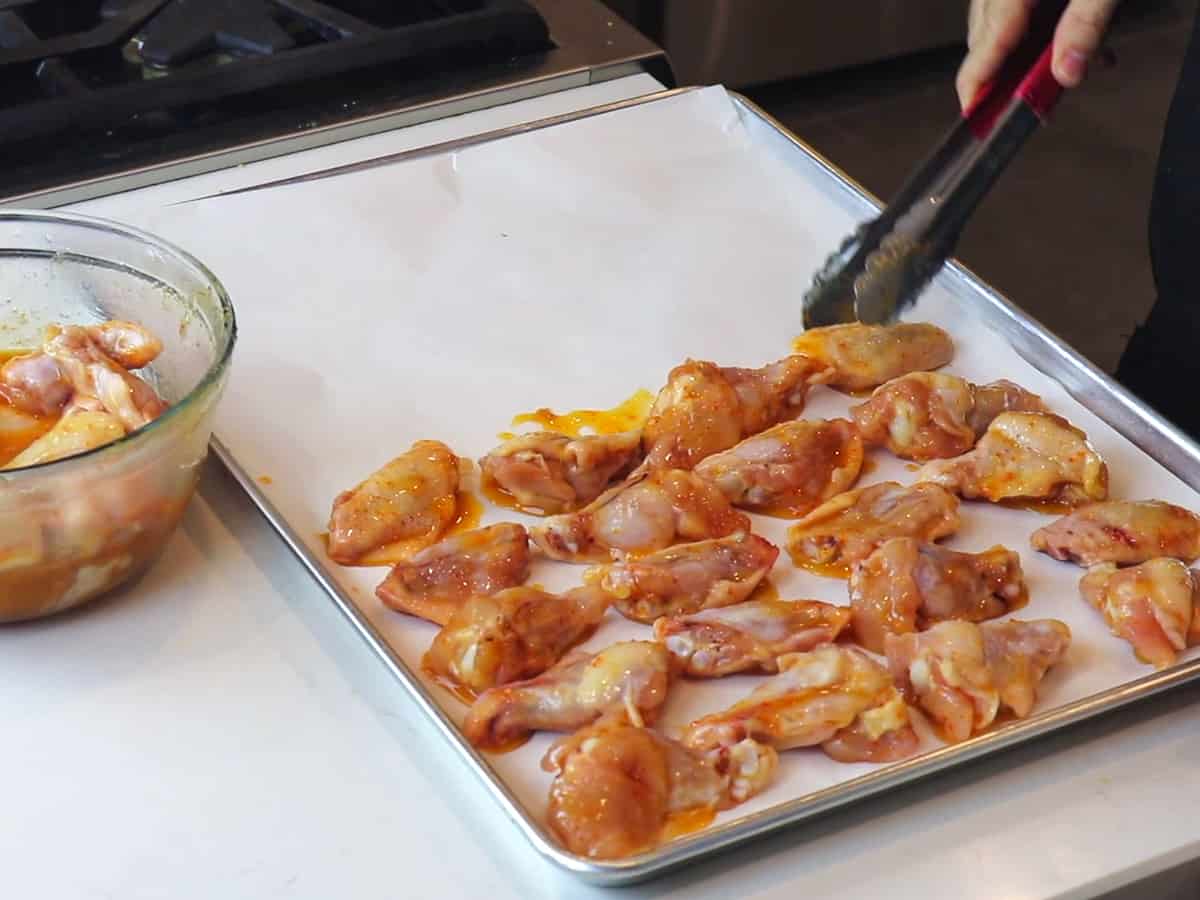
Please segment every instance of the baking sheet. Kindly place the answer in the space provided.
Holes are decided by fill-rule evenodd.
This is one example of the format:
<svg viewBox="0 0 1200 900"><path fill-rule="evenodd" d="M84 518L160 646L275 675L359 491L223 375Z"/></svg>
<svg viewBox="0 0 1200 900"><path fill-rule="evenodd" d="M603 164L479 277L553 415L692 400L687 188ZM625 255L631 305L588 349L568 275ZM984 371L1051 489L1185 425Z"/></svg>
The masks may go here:
<svg viewBox="0 0 1200 900"><path fill-rule="evenodd" d="M493 447L513 414L546 405L560 410L613 406L639 388L658 389L670 368L687 356L752 367L785 355L800 324L799 296L830 245L872 211L866 200L721 88L678 92L601 115L353 174L149 211L134 222L196 253L224 280L238 310L241 344L216 429L220 446L367 637L392 648L388 663L410 688L419 709L453 724L465 708L417 672L436 627L386 611L372 596L385 571L326 567L320 538L332 498L420 438L437 438L474 459ZM718 827L628 862L591 863L560 851L540 828L549 780L537 763L552 738L543 734L513 753L486 757L495 793L542 854L597 881L628 881L1035 731L1018 726L925 760L891 767L837 764L815 749L786 752L778 781L764 794L718 817ZM1027 535L1048 519L1031 512L964 503L963 528L947 545L977 551L1000 542L1020 552L1033 599L1020 618L1053 617L1067 621L1075 636L1069 656L1044 681L1038 711L1068 709L1042 722L1046 728L1195 673L1197 650L1177 672L1155 677L1077 596L1079 569L1031 552ZM941 275L908 318L934 321L952 332L959 352L949 371L980 381L1007 377L1036 392L1088 433L1110 465L1113 497L1157 497L1200 509L1200 496L1018 355L1008 340L1047 351L961 271ZM1041 361L1081 396L1105 400L1106 414L1161 458L1188 464L1195 448L1174 444L1092 372L1061 354ZM741 676L674 687L660 725L667 733L746 694L759 678ZM795 570L784 555L771 576L783 597L846 602L846 583ZM540 562L531 579L555 590L578 584L581 567ZM650 632L611 613L588 649ZM805 417L843 416L851 400L821 388L814 392ZM861 483L914 478L903 463L878 452L877 467ZM756 531L779 543L788 523L756 516ZM1140 686L1096 705L1065 706L1140 680ZM491 508L483 522L530 518ZM473 765L482 758L460 742L455 747ZM925 750L939 747L925 729Z"/></svg>

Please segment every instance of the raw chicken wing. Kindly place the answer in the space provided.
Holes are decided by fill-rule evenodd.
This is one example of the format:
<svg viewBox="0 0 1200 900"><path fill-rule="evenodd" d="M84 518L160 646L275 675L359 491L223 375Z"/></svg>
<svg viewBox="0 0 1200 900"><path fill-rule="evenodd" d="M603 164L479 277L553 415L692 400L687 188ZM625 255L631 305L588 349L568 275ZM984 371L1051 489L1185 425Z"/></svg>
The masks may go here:
<svg viewBox="0 0 1200 900"><path fill-rule="evenodd" d="M1056 620L1013 621L977 623L958 620L944 621L919 634L887 635L886 651L891 671L907 698L930 716L946 740L952 743L963 741L992 724L1003 706L1019 718L1028 717L1036 701L1037 687L1048 670L1063 658L1071 642L1071 632L1066 624Z"/></svg>
<svg viewBox="0 0 1200 900"><path fill-rule="evenodd" d="M1033 533L1031 540L1032 547L1060 560L1070 560L1086 567L1105 562L1127 565L1141 563L1157 557L1171 557L1191 562L1200 556L1200 516L1185 509L1162 501L1107 501L1088 505Z"/></svg>
<svg viewBox="0 0 1200 900"><path fill-rule="evenodd" d="M353 489L342 493L335 498L328 527L328 553L333 560L344 565L356 564L369 553L399 541L416 540L429 544L437 540L456 517L459 479L459 460L449 448L437 441L418 441L405 453L390 462Z"/></svg>
<svg viewBox="0 0 1200 900"><path fill-rule="evenodd" d="M43 349L9 359L0 369L0 395L18 409L42 416L59 414L75 396L79 407L108 413L120 418L126 431L133 430L160 414L166 407L146 382L124 371L146 366L160 354L162 345L158 338L134 323L114 320L94 326L53 326L47 329Z"/></svg>
<svg viewBox="0 0 1200 900"><path fill-rule="evenodd" d="M527 534L523 526L512 523L501 523L450 537L396 565L377 589L377 596L392 609L445 625L456 610L471 596L488 595L523 584L529 575L530 555Z"/></svg>
<svg viewBox="0 0 1200 900"><path fill-rule="evenodd" d="M1081 594L1088 603L1102 613L1112 633L1129 642L1140 660L1161 669L1174 663L1179 652L1200 642L1200 619L1196 611L1200 601L1200 572L1190 569L1177 559L1158 558L1123 570L1109 562L1090 568L1080 582Z"/></svg>
<svg viewBox="0 0 1200 900"><path fill-rule="evenodd" d="M732 447L741 439L785 419L795 417L802 410L809 386L824 377L824 368L803 357L792 356L759 369L722 368L710 362L690 360L672 370L667 383L656 399L643 430L642 439L650 468L691 469L705 457Z"/></svg>
<svg viewBox="0 0 1200 900"><path fill-rule="evenodd" d="M853 424L843 418L827 421L796 421L783 423L746 439L729 450L709 456L695 468L695 473L716 485L735 506L796 517L803 515L825 500L848 489L858 478L863 460L863 444Z"/></svg>
<svg viewBox="0 0 1200 900"><path fill-rule="evenodd" d="M516 436L495 449L480 461L483 476L513 497L521 508L546 514L557 514L577 509L598 497L613 480L628 473L640 456L641 437L639 432L574 437L550 432L538 432Z"/></svg>
<svg viewBox="0 0 1200 900"><path fill-rule="evenodd" d="M667 548L675 544L725 536L751 530L748 517L734 509L716 487L691 472L675 470L656 470L642 473L611 489L582 510L553 517L530 529L531 537L540 550L553 559L580 562L600 562L629 553L644 554Z"/></svg>
<svg viewBox="0 0 1200 900"><path fill-rule="evenodd" d="M571 732L604 717L625 715L633 725L652 724L667 695L670 678L670 656L660 644L648 641L628 641L614 644L597 654L577 650L570 653L540 676L484 691L473 704L464 722L464 734L475 746L492 749L510 746L538 730Z"/></svg>
<svg viewBox="0 0 1200 900"><path fill-rule="evenodd" d="M873 446L885 446L894 454L905 459L925 460L957 456L968 450L975 444L976 434L967 422L974 403L972 385L964 379L949 374L918 372L896 378L876 389L869 400L850 409L852 417L866 443Z"/></svg>
<svg viewBox="0 0 1200 900"><path fill-rule="evenodd" d="M762 791L774 776L779 758L772 748L747 740L701 755L646 728L618 720L605 720L561 740L550 749L542 763L544 769L556 773L550 791L548 816L551 829L569 851L594 859L617 859L645 851L668 839L672 814L720 810L734 806Z"/></svg>
<svg viewBox="0 0 1200 900"><path fill-rule="evenodd" d="M899 323L891 325L875 325L852 323L812 329L797 337L792 345L795 352L812 358L835 371L828 384L851 391L860 391L872 388L910 372L933 370L949 363L955 353L951 337L939 327L926 323Z"/></svg>
<svg viewBox="0 0 1200 900"><path fill-rule="evenodd" d="M560 596L530 587L514 587L492 595L470 597L452 616L435 638L423 661L424 669L476 693L507 683L536 676L547 670L571 648L586 638L602 620L610 600L603 592L593 588L577 588Z"/></svg>
<svg viewBox="0 0 1200 900"><path fill-rule="evenodd" d="M866 557L885 541L899 537L911 537L928 543L952 535L959 528L958 498L942 487L928 483L905 486L895 482L882 482L865 488L838 495L811 512L788 530L787 549L798 567L844 568L847 576L852 564Z"/></svg>
<svg viewBox="0 0 1200 900"><path fill-rule="evenodd" d="M50 326L42 352L53 360L72 389L72 404L85 408L102 410L118 418L127 432L137 430L162 414L168 408L150 385L128 371L106 353L102 346L94 339L92 330L81 326ZM143 353L131 347L126 358L135 363L149 353L148 349ZM137 326L123 323L126 328L141 331ZM155 340L152 336L146 335L146 340Z"/></svg>
<svg viewBox="0 0 1200 900"><path fill-rule="evenodd" d="M664 644L684 673L696 677L718 677L746 671L778 672L777 658L786 654L811 650L820 645L834 641L850 621L851 609L812 600L769 600L744 602L727 608L709 609L690 615L659 618L654 624L655 639Z"/></svg>
<svg viewBox="0 0 1200 900"><path fill-rule="evenodd" d="M778 658L779 673L757 687L746 698L726 710L697 719L685 729L684 743L703 752L715 747L731 747L748 738L772 746L778 750L819 745L838 761L892 761L912 754L919 743L909 723L907 708L886 669L858 648L828 644L806 653L791 653Z"/></svg>
<svg viewBox="0 0 1200 900"><path fill-rule="evenodd" d="M685 614L739 603L752 593L775 563L780 550L764 539L746 531L728 537L680 545L636 559L592 568L584 574L585 582L599 587L613 598L613 604L621 614L632 620L649 624L661 616Z"/></svg>
<svg viewBox="0 0 1200 900"><path fill-rule="evenodd" d="M955 618L976 622L995 618L1026 604L1027 592L1018 554L999 546L978 554L962 553L907 537L888 541L853 567L849 584L853 628L857 642L873 652L883 653L886 635L924 630L937 622Z"/></svg>
<svg viewBox="0 0 1200 900"><path fill-rule="evenodd" d="M996 418L972 451L954 459L927 463L920 471L917 479L940 484L968 499L983 499L993 502L1009 499L1054 501L1073 506L1107 498L1108 474L1105 463L1088 442L1085 434L1060 417L1049 414L1006 412Z"/></svg>
<svg viewBox="0 0 1200 900"><path fill-rule="evenodd" d="M884 446L900 458L923 461L957 456L970 450L996 416L1007 410L1046 411L1040 398L1005 380L978 387L957 376L939 373L917 372L896 378L878 388L868 401L851 409L852 416L867 445Z"/></svg>

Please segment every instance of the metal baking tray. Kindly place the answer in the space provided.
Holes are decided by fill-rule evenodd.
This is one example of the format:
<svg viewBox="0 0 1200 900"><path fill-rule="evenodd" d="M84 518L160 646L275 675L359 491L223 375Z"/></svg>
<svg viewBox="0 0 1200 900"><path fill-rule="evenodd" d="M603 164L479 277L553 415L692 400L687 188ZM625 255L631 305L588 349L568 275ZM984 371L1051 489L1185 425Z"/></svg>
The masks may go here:
<svg viewBox="0 0 1200 900"><path fill-rule="evenodd" d="M567 853L545 829L536 811L530 808L528 786L514 788L511 770L503 771L502 760L479 753L463 739L449 710L447 696L424 680L412 665L414 642L397 638L409 624L380 618L373 599L342 570L326 561L313 534L320 528L317 503L334 495L322 486L315 490L309 513L293 494L303 493L297 481L289 491L286 474L263 477L268 465L287 467L278 452L286 443L270 448L270 422L257 431L251 427L254 404L218 423L215 451L300 559L407 693L417 710L435 724L454 751L540 856L590 882L614 886L638 881L816 816L1115 709L1200 676L1200 659L1191 654L1172 668L1157 673L1128 663L1129 650L1123 642L1107 637L1101 622L1094 627L1081 618L1106 667L1107 686L1057 705L1041 703L1033 717L1008 724L956 746L938 748L899 764L841 768L849 777L814 789L766 790L758 807L735 808L722 816L713 827L669 843L637 857L613 862L594 861ZM941 306L919 303L913 318L926 318L970 331L982 323L1006 350L964 359L960 373L978 379L1007 376L1045 390L1070 419L1082 420L1095 441L1100 436L1114 468L1114 494L1132 486L1154 491L1154 495L1196 504L1195 490L1200 490L1200 448L1037 323L958 264L948 264L930 291L942 296ZM560 127L592 122L632 123L640 128L657 109L669 110L702 89L681 89L463 140L244 189L239 193L343 181L340 177L395 166L420 159L447 160L452 169L462 162L457 155L524 136L537 143L517 145L516 152L543 152L547 146L541 137ZM861 220L876 213L877 201L744 97L729 94L731 117L721 119L715 134L735 133L736 140L769 144L768 156L804 184L816 184ZM204 250L205 222L188 215L171 215L146 224L202 254L226 281L235 297L245 292L237 282L263 263L261 257L241 272L233 256L225 263L213 257L220 245ZM820 218L818 232L807 236L813 261L844 231L844 222L827 224ZM984 533L1011 527L1012 517L1036 514L990 508L977 514L989 518ZM272 335L273 352L294 359L314 350L288 346L289 334ZM233 229L238 219L225 204L237 197L214 197L201 202L217 204L216 214ZM1065 565L1034 557L1026 545L1021 549L1024 562L1038 572ZM309 425L299 424L287 440L297 447L316 440ZM1075 596L1058 600L1065 615L1077 615L1081 602ZM796 281L794 329L799 331L801 281ZM238 364L244 367L256 358L252 337ZM662 170L674 173L688 169L685 160ZM1077 578L1078 571L1054 569L1064 579ZM812 596L836 600L836 582L833 589ZM804 769L825 764L805 758ZM812 415L829 414L816 402ZM894 472L881 471L873 480L894 476ZM1022 376L1020 359L1032 366ZM253 215L251 206L238 207L247 216ZM487 447L471 447L473 456L483 452ZM311 447L300 464L315 457ZM736 246L729 251L732 259L742 252ZM355 478L338 474L346 486ZM1032 519L1026 519L1023 533L1029 532ZM347 416L363 415L357 406ZM746 274L753 291L753 271ZM434 433L405 436L440 437ZM379 305L380 314L386 315L386 304ZM265 322L275 313L265 310ZM807 270L795 275L806 280Z"/></svg>

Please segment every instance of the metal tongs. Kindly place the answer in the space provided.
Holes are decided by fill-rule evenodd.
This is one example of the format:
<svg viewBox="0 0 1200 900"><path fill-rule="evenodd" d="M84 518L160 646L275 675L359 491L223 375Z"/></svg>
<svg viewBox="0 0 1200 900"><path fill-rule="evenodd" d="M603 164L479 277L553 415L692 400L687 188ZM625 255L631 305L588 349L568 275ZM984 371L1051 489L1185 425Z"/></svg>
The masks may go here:
<svg viewBox="0 0 1200 900"><path fill-rule="evenodd" d="M1042 0L1033 7L1025 38L992 82L985 86L929 159L910 178L881 216L860 226L825 262L803 299L804 327L809 328L847 322L884 323L892 320L913 302L951 254L969 217L1031 134L1045 121L1063 90L1051 73L1053 34L1067 2Z"/></svg>

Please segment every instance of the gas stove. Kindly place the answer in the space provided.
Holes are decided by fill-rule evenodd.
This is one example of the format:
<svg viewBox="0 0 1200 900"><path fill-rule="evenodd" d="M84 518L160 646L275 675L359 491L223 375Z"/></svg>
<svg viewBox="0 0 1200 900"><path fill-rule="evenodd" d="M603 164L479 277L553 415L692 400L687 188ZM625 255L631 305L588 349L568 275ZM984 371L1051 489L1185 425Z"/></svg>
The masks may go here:
<svg viewBox="0 0 1200 900"><path fill-rule="evenodd" d="M67 203L642 71L670 80L663 53L595 0L69 0L0 0L0 201L34 207Z"/></svg>

